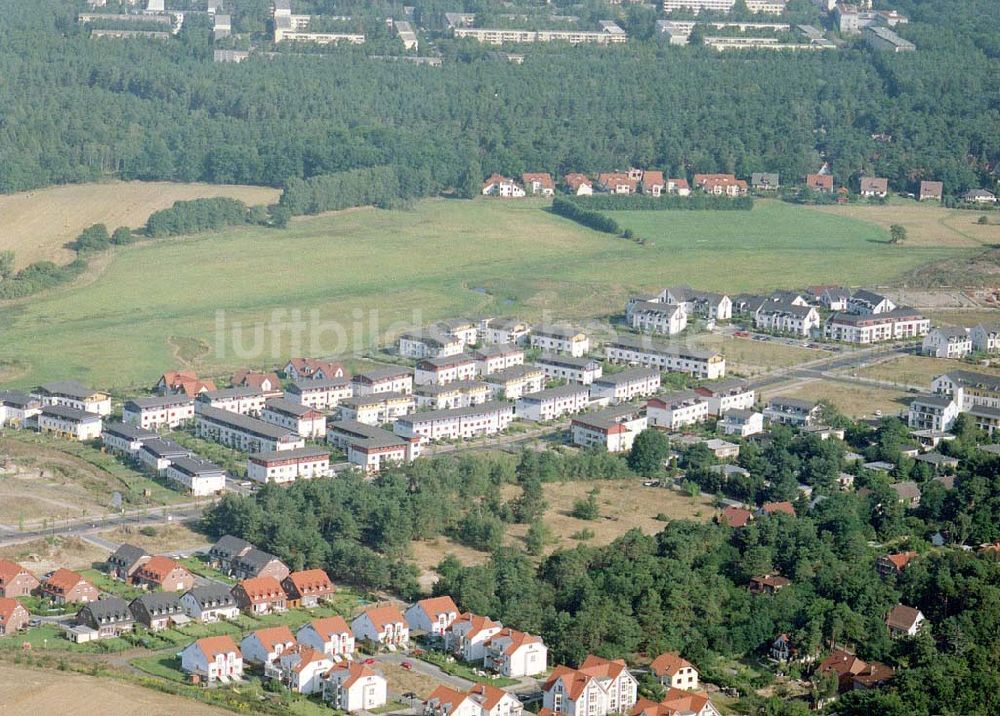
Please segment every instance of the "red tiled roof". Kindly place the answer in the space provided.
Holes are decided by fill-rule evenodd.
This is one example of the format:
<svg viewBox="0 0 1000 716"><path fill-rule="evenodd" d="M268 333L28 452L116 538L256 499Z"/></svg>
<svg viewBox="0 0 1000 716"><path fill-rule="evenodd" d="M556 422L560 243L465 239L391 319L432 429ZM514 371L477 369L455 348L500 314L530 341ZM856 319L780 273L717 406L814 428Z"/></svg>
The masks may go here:
<svg viewBox="0 0 1000 716"><path fill-rule="evenodd" d="M538 173L524 173L522 176L523 182L527 185L537 182L544 188L550 189L554 189L554 185L553 180L550 174L546 172L540 172Z"/></svg>
<svg viewBox="0 0 1000 716"><path fill-rule="evenodd" d="M720 521L724 522L731 527L736 528L744 527L752 520L753 516L752 512L742 508L730 506L723 509L720 517Z"/></svg>
<svg viewBox="0 0 1000 716"><path fill-rule="evenodd" d="M819 187L833 189L833 175L811 174L806 177L806 184L811 187Z"/></svg>
<svg viewBox="0 0 1000 716"><path fill-rule="evenodd" d="M428 697L424 703L436 702L439 706L446 705L450 706L449 712L453 713L461 704L467 698L467 694L461 692L443 685L439 685Z"/></svg>
<svg viewBox="0 0 1000 716"><path fill-rule="evenodd" d="M231 382L233 386L242 387L250 387L259 390L263 390L263 383L270 382L271 390L275 390L280 389L281 385L280 380L276 374L272 372L261 372L248 369L242 369L233 374Z"/></svg>
<svg viewBox="0 0 1000 716"><path fill-rule="evenodd" d="M459 614L458 609L452 597L446 595L437 597L423 599L417 602L417 604L425 614L433 620L436 617L441 614Z"/></svg>
<svg viewBox="0 0 1000 716"><path fill-rule="evenodd" d="M510 642L503 652L507 655L510 655L517 651L520 647L526 644L537 643L541 642L540 638L524 632L507 627L502 629L489 639L489 643L501 640L509 640Z"/></svg>
<svg viewBox="0 0 1000 716"><path fill-rule="evenodd" d="M885 556L885 559L894 565L897 571L902 571L913 558L917 556L917 552L913 551L906 551L906 552L891 554Z"/></svg>
<svg viewBox="0 0 1000 716"><path fill-rule="evenodd" d="M279 598L283 599L285 595L284 591L279 583L275 578L268 576L264 576L247 579L239 583L238 587L242 589L252 603L259 603L268 601L272 599Z"/></svg>
<svg viewBox="0 0 1000 716"><path fill-rule="evenodd" d="M665 652L657 657L651 662L650 667L651 671L657 676L673 676L682 669L692 667L691 663L684 659L678 654L671 652Z"/></svg>
<svg viewBox="0 0 1000 716"><path fill-rule="evenodd" d="M19 608L24 609L22 605L16 600L12 598L0 598L0 624L5 624L9 622L13 616L15 610Z"/></svg>
<svg viewBox="0 0 1000 716"><path fill-rule="evenodd" d="M44 583L47 590L62 594L68 593L81 582L87 581L79 574L64 568L60 568L47 578Z"/></svg>
<svg viewBox="0 0 1000 716"><path fill-rule="evenodd" d="M336 635L349 634L351 631L349 626L342 616L338 615L314 620L309 624L320 636L326 639Z"/></svg>
<svg viewBox="0 0 1000 716"><path fill-rule="evenodd" d="M592 182L587 175L580 173L569 173L565 175L563 180L566 185L575 191L581 186L585 185L588 186L592 186Z"/></svg>
<svg viewBox="0 0 1000 716"><path fill-rule="evenodd" d="M227 635L223 635L199 639L195 644L202 652L210 663L219 654L226 655L231 653L235 653L242 658L240 650L231 637Z"/></svg>
<svg viewBox="0 0 1000 716"><path fill-rule="evenodd" d="M651 186L656 185L665 186L664 176L662 171L654 170L646 170L643 175L642 182L644 186Z"/></svg>
<svg viewBox="0 0 1000 716"><path fill-rule="evenodd" d="M13 580L20 574L29 572L25 568L15 562L3 559L0 559L0 583L7 583Z"/></svg>
<svg viewBox="0 0 1000 716"><path fill-rule="evenodd" d="M889 613L886 620L887 625L892 628L907 631L915 625L920 614L918 609L901 604L897 604Z"/></svg>
<svg viewBox="0 0 1000 716"><path fill-rule="evenodd" d="M483 709L487 711L491 710L506 697L509 693L497 687L486 684L480 683L473 686L467 694L477 700Z"/></svg>
<svg viewBox="0 0 1000 716"><path fill-rule="evenodd" d="M394 606L390 606L377 607L366 610L365 614L380 633L386 625L401 623L405 623L405 620L399 610Z"/></svg>
<svg viewBox="0 0 1000 716"><path fill-rule="evenodd" d="M253 634L268 652L273 652L276 645L291 644L295 644L296 640L288 626L284 625L257 630Z"/></svg>
<svg viewBox="0 0 1000 716"><path fill-rule="evenodd" d="M466 613L459 616L453 624L452 629L456 624L467 622L470 624L470 629L465 637L470 638L475 635L484 630L501 626L488 617L478 615L471 613Z"/></svg>
<svg viewBox="0 0 1000 716"><path fill-rule="evenodd" d="M291 573L286 577L293 585L300 595L309 594L324 594L334 592L334 587L326 572L321 569L311 569Z"/></svg>
<svg viewBox="0 0 1000 716"><path fill-rule="evenodd" d="M170 573L176 569L186 569L176 561L166 556L153 556L139 567L138 571L138 575L159 583L168 577Z"/></svg>
<svg viewBox="0 0 1000 716"><path fill-rule="evenodd" d="M378 673L364 665L356 662L345 662L333 666L327 673L327 676L339 671L347 672L348 675L341 685L345 688L350 688L355 682L361 678L373 676L378 676Z"/></svg>
<svg viewBox="0 0 1000 716"><path fill-rule="evenodd" d="M762 511L766 514L773 514L781 512L789 515L795 517L796 513L793 505L790 502L784 501L782 502L771 502L765 503L762 507Z"/></svg>

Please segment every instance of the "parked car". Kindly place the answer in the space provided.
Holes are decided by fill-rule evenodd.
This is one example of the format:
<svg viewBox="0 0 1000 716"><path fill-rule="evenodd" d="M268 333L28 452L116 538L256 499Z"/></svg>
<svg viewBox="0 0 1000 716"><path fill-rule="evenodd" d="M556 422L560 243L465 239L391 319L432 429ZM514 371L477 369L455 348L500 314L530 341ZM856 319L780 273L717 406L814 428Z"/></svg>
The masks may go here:
<svg viewBox="0 0 1000 716"><path fill-rule="evenodd" d="M405 661L401 662L401 667L407 670L412 670L413 666L412 662L408 661Z"/></svg>

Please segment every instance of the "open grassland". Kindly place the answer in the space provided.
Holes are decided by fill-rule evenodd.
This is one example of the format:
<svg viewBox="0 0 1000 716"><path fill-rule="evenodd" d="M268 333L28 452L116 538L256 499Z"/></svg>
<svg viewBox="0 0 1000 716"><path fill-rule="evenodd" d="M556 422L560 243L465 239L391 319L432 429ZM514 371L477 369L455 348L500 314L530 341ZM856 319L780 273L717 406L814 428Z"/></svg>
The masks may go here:
<svg viewBox="0 0 1000 716"><path fill-rule="evenodd" d="M142 714L146 716L174 716L180 712L188 716L221 716L232 712L201 704L196 701L108 679L101 679L76 673L38 670L2 665L0 669L0 682L5 686L0 691L0 712L8 716L36 716L40 714L72 713L78 716L107 716L111 714Z"/></svg>
<svg viewBox="0 0 1000 716"><path fill-rule="evenodd" d="M886 205L870 204L860 204L816 206L810 208L822 214L860 220L873 223L887 232L892 224L903 225L907 231L905 246L930 248L943 246L977 248L1000 242L1000 224L982 225L977 223L980 213L968 210L947 209L934 202L919 203L913 200L895 199Z"/></svg>
<svg viewBox="0 0 1000 716"><path fill-rule="evenodd" d="M543 491L548 505L543 521L552 532L552 542L546 547L546 553L561 548L570 548L580 542L571 536L583 530L591 530L593 534L584 544L599 546L608 544L631 529L638 528L648 535L661 532L665 524L659 517L705 521L716 514L710 500L702 497L693 498L670 489L644 487L638 479L620 480L573 481L546 483ZM428 590L436 579L433 570L447 554L452 554L466 565L480 564L490 559L488 554L454 542L445 536L428 542L414 542L411 546L411 556L422 572L421 585ZM579 520L570 514L576 500L585 498L594 487L599 489L600 518L596 520ZM508 525L506 531L508 544L523 547L528 525ZM506 484L501 491L504 500L515 499L520 493L520 487Z"/></svg>
<svg viewBox="0 0 1000 716"><path fill-rule="evenodd" d="M205 534L195 531L191 526L176 522L165 525L159 525L153 528L153 534L145 534L133 526L122 526L100 533L96 536L116 543L129 543L142 548L151 553L156 553L188 551L210 545L214 540Z"/></svg>
<svg viewBox="0 0 1000 716"><path fill-rule="evenodd" d="M827 401L846 415L853 418L873 418L876 411L881 411L884 416L897 415L906 408L914 396L903 389L891 389L826 379L800 381L772 386L760 391L759 400L763 403L778 395L816 401Z"/></svg>
<svg viewBox="0 0 1000 716"><path fill-rule="evenodd" d="M428 200L407 211L354 210L299 220L283 231L249 227L179 239L145 243L115 251L97 279L4 307L0 325L6 339L0 347L0 363L13 385L29 385L45 378L78 378L104 386L146 385L165 369L186 365L209 373L244 365L273 365L294 352L316 355L355 354L416 322L466 314L517 314L532 320L550 314L573 319L618 315L629 293L676 282L729 291L754 290L818 283L879 283L919 265L969 248L889 246L886 231L870 223L776 202L762 202L751 212L618 212L617 219L651 241L648 246L594 232L545 211L541 202Z"/></svg>
<svg viewBox="0 0 1000 716"><path fill-rule="evenodd" d="M17 267L22 267L34 261L50 260L60 264L73 260L74 252L65 245L74 240L84 228L97 223L105 223L110 231L119 226L142 227L153 212L170 207L175 201L212 197L228 197L238 199L249 205L269 204L277 202L280 192L273 188L229 185L185 184L162 182L117 182L108 184L69 185L0 196L0 250L14 249Z"/></svg>
<svg viewBox="0 0 1000 716"><path fill-rule="evenodd" d="M917 387L929 391L932 379L948 371L960 370L971 371L1000 376L1000 368L991 366L981 366L954 360L948 360L922 356L907 355L891 360L851 370L852 374L900 385Z"/></svg>

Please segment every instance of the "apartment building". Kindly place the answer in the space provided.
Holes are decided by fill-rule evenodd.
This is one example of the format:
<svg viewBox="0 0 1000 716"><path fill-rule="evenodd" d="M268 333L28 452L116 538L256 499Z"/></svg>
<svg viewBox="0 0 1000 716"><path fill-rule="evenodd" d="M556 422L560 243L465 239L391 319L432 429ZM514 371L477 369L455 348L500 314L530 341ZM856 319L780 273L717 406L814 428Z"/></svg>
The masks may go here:
<svg viewBox="0 0 1000 716"><path fill-rule="evenodd" d="M657 368L662 372L679 372L688 374L700 379L714 380L724 378L726 367L725 358L720 354L691 347L657 342L651 339L633 336L619 336L605 344L605 358L610 362Z"/></svg>
<svg viewBox="0 0 1000 716"><path fill-rule="evenodd" d="M339 408L340 420L354 420L371 425L378 425L391 422L401 416L411 413L415 410L416 402L415 398L412 394L394 393L377 393L349 398L342 400Z"/></svg>
<svg viewBox="0 0 1000 716"><path fill-rule="evenodd" d="M63 404L52 404L44 406L37 416L38 428L41 433L51 434L61 438L78 441L85 441L98 439L101 435L103 422L100 414L82 410Z"/></svg>
<svg viewBox="0 0 1000 716"><path fill-rule="evenodd" d="M664 396L651 398L646 404L647 421L649 426L674 431L709 419L709 402L693 390L685 390L672 393Z"/></svg>
<svg viewBox="0 0 1000 716"><path fill-rule="evenodd" d="M384 466L390 464L401 464L410 462L420 455L420 438L404 438L381 428L350 420L344 420L329 424L326 441L345 451L349 462L368 473L377 473Z"/></svg>
<svg viewBox="0 0 1000 716"><path fill-rule="evenodd" d="M619 406L617 407L575 417L571 424L571 439L574 444L585 447L601 446L610 452L622 452L630 450L636 436L647 428L647 418L642 408L634 406Z"/></svg>
<svg viewBox="0 0 1000 716"><path fill-rule="evenodd" d="M415 381L416 385L444 385L458 381L466 381L475 379L478 373L477 362L472 356L463 353L454 355L422 359L416 364Z"/></svg>
<svg viewBox="0 0 1000 716"><path fill-rule="evenodd" d="M294 381L285 391L284 395L286 400L320 410L330 410L338 406L342 400L353 396L353 387L351 381L345 378L331 378L329 379L306 379Z"/></svg>
<svg viewBox="0 0 1000 716"><path fill-rule="evenodd" d="M565 325L554 325L546 326L542 325L534 328L530 336L530 345L546 352L566 354L576 357L585 356L590 350L590 340L586 333Z"/></svg>
<svg viewBox="0 0 1000 716"><path fill-rule="evenodd" d="M484 403L492 397L493 391L487 383L479 381L458 381L444 385L419 385L414 388L413 398L418 410L425 409L436 410L465 407Z"/></svg>
<svg viewBox="0 0 1000 716"><path fill-rule="evenodd" d="M661 382L661 373L657 368L633 367L621 372L603 376L594 380L590 389L592 399L615 403L621 403L640 397L645 397L653 394L659 390Z"/></svg>
<svg viewBox="0 0 1000 716"><path fill-rule="evenodd" d="M602 376L603 369L599 361L585 357L575 357L567 355L549 354L544 354L535 361L535 365L541 369L548 380L564 380L585 385L589 385Z"/></svg>
<svg viewBox="0 0 1000 716"><path fill-rule="evenodd" d="M320 447L307 446L296 449L256 453L249 456L247 462L247 478L263 484L271 482L278 484L285 484L300 480L307 480L319 477L326 477L331 475L329 451Z"/></svg>
<svg viewBox="0 0 1000 716"><path fill-rule="evenodd" d="M528 420L537 421L553 420L565 415L577 413L587 408L590 403L590 392L588 387L577 384L570 384L520 396L517 401L515 411L517 416Z"/></svg>
<svg viewBox="0 0 1000 716"><path fill-rule="evenodd" d="M508 400L516 400L525 394L541 391L545 385L546 375L542 368L534 366L517 365L491 374L485 377L484 381L490 388L495 398L504 398Z"/></svg>
<svg viewBox="0 0 1000 716"><path fill-rule="evenodd" d="M123 422L148 430L158 430L165 427L172 429L192 420L194 416L194 400L190 397L180 394L137 398L126 401L123 406Z"/></svg>
<svg viewBox="0 0 1000 716"><path fill-rule="evenodd" d="M200 393L196 399L195 413L199 412L199 406L204 405L212 408L242 415L255 417L260 415L268 398L265 392L252 387L234 387Z"/></svg>
<svg viewBox="0 0 1000 716"><path fill-rule="evenodd" d="M195 429L197 436L208 439L238 450L252 453L294 449L304 447L304 439L292 431L245 415L215 408L205 403L199 403L196 407Z"/></svg>
<svg viewBox="0 0 1000 716"><path fill-rule="evenodd" d="M514 404L496 401L490 401L480 405L444 410L419 413L399 418L394 424L394 433L405 438L419 438L423 443L444 440L470 439L479 436L496 434L506 429L514 418Z"/></svg>
<svg viewBox="0 0 1000 716"><path fill-rule="evenodd" d="M395 366L391 366L372 370L357 374L352 379L355 396L362 396L380 393L396 393L411 394L413 387L413 374L409 369Z"/></svg>

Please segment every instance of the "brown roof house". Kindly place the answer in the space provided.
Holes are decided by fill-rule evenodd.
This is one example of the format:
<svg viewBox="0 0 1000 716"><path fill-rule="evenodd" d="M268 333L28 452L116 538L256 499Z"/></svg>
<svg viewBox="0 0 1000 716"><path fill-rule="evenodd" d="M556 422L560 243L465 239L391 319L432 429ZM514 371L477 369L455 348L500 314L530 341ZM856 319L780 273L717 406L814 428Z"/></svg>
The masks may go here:
<svg viewBox="0 0 1000 716"><path fill-rule="evenodd" d="M891 638L911 637L917 635L926 619L920 610L898 603L888 614L886 621Z"/></svg>
<svg viewBox="0 0 1000 716"><path fill-rule="evenodd" d="M666 192L667 184L662 171L652 170L648 170L644 172L641 184L643 194L658 197Z"/></svg>
<svg viewBox="0 0 1000 716"><path fill-rule="evenodd" d="M670 652L665 652L654 659L650 665L650 670L663 686L681 689L694 689L698 687L698 672L692 664L676 653Z"/></svg>
<svg viewBox="0 0 1000 716"><path fill-rule="evenodd" d="M869 198L886 198L888 191L888 187L887 178L883 177L861 177L860 182L860 195Z"/></svg>
<svg viewBox="0 0 1000 716"><path fill-rule="evenodd" d="M281 583L286 593L289 607L313 607L332 596L335 591L334 586L326 572L321 569L313 569L290 573Z"/></svg>
<svg viewBox="0 0 1000 716"><path fill-rule="evenodd" d="M0 598L0 637L13 634L26 627L30 618L29 612L19 602L12 598Z"/></svg>
<svg viewBox="0 0 1000 716"><path fill-rule="evenodd" d="M866 662L854 655L842 650L835 650L818 666L818 673L831 673L836 676L838 683L838 692L844 692L859 689L872 688L890 680L894 674L894 670L886 665L876 662Z"/></svg>
<svg viewBox="0 0 1000 716"><path fill-rule="evenodd" d="M234 586L232 592L243 611L253 614L266 614L274 612L285 611L287 607L287 596L276 578L268 576L247 579Z"/></svg>
<svg viewBox="0 0 1000 716"><path fill-rule="evenodd" d="M791 583L788 579L779 575L762 575L760 576L755 576L750 580L749 591L753 594L761 594L772 595L776 593L781 589L787 586Z"/></svg>
<svg viewBox="0 0 1000 716"><path fill-rule="evenodd" d="M587 175L580 173L569 173L564 176L563 182L569 193L576 195L591 195L593 192L593 183Z"/></svg>
<svg viewBox="0 0 1000 716"><path fill-rule="evenodd" d="M49 598L56 604L87 603L95 601L99 598L98 589L79 574L64 568L60 568L44 579L41 584L40 590L42 595Z"/></svg>
<svg viewBox="0 0 1000 716"><path fill-rule="evenodd" d="M809 174L806 178L806 187L815 191L823 193L832 193L834 184L833 176L828 174Z"/></svg>
<svg viewBox="0 0 1000 716"><path fill-rule="evenodd" d="M528 194L539 196L550 196L554 195L554 183L551 175L546 172L540 172L538 173L524 173L522 176L524 186Z"/></svg>
<svg viewBox="0 0 1000 716"><path fill-rule="evenodd" d="M0 559L0 597L9 598L30 596L40 585L39 580L29 571L15 562Z"/></svg>
<svg viewBox="0 0 1000 716"><path fill-rule="evenodd" d="M279 559L274 555L253 547L230 562L231 575L237 579L245 579L268 576L280 581L289 575L290 569Z"/></svg>
<svg viewBox="0 0 1000 716"><path fill-rule="evenodd" d="M754 516L752 512L743 508L732 506L727 506L717 518L718 524L725 524L733 528L741 528L746 526L753 520Z"/></svg>
<svg viewBox="0 0 1000 716"><path fill-rule="evenodd" d="M106 568L109 575L123 581L130 581L139 567L151 558L147 551L139 547L127 543L122 545L109 556L106 562Z"/></svg>
<svg viewBox="0 0 1000 716"><path fill-rule="evenodd" d="M892 575L897 576L901 574L911 560L918 555L916 551L906 551L905 552L889 554L880 556L876 561L876 570L880 576L885 577Z"/></svg>
<svg viewBox="0 0 1000 716"><path fill-rule="evenodd" d="M918 201L931 200L941 201L943 197L943 183L939 181L921 181L919 188Z"/></svg>
<svg viewBox="0 0 1000 716"><path fill-rule="evenodd" d="M141 565L135 572L133 576L133 582L138 585L150 589L158 589L171 592L186 592L194 586L194 578L191 572L174 560L164 556L154 556Z"/></svg>

